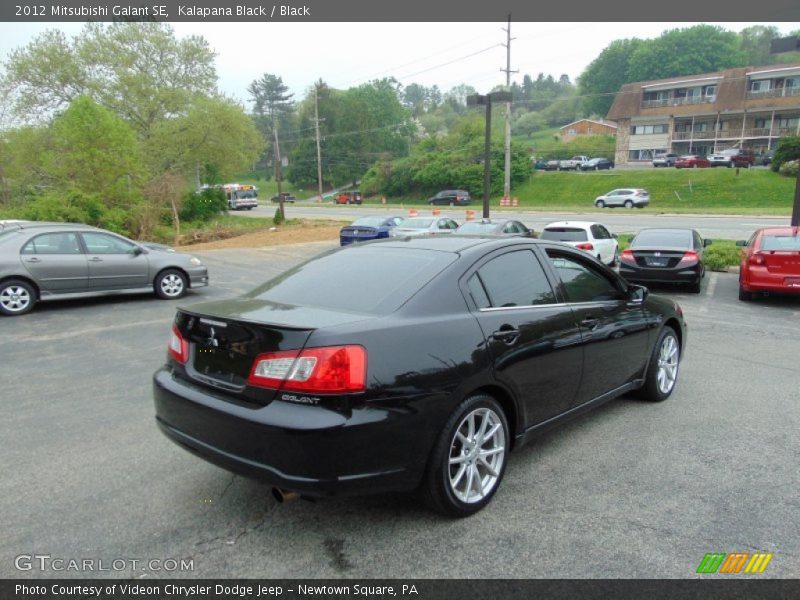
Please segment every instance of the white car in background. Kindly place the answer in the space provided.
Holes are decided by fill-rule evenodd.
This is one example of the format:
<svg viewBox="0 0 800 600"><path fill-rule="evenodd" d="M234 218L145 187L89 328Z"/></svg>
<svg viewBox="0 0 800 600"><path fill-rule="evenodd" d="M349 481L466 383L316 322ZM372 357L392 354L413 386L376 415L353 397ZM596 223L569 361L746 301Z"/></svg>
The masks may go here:
<svg viewBox="0 0 800 600"><path fill-rule="evenodd" d="M618 263L619 251L618 242L615 235L611 234L605 226L599 223L584 221L563 221L550 223L545 227L538 238L543 239L562 242L587 252L609 266L614 266Z"/></svg>
<svg viewBox="0 0 800 600"><path fill-rule="evenodd" d="M412 236L430 234L453 234L458 227L458 223L452 219L444 217L419 217L410 217L405 219L390 231L390 237L395 237Z"/></svg>

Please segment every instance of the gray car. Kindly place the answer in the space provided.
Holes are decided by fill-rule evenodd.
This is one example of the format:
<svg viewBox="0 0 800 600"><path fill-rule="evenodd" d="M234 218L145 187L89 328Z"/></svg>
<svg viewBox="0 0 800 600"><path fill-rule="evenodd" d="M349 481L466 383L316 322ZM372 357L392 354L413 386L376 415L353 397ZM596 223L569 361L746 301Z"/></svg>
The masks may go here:
<svg viewBox="0 0 800 600"><path fill-rule="evenodd" d="M13 316L27 313L40 301L134 292L154 292L157 297L164 299L180 298L191 288L206 286L209 282L207 269L200 260L192 256L175 252L167 246L135 242L117 234L85 225L69 223L22 222L0 226L0 314Z"/></svg>
<svg viewBox="0 0 800 600"><path fill-rule="evenodd" d="M637 188L622 188L613 190L595 199L595 205L597 208L612 207L618 207L633 208L631 207L643 208L649 204L650 198L648 190Z"/></svg>

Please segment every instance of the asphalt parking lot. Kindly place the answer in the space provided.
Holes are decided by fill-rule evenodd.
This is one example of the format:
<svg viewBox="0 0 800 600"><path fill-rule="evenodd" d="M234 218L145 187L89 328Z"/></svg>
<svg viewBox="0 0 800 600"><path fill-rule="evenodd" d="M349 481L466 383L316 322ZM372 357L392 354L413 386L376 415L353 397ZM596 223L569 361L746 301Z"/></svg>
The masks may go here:
<svg viewBox="0 0 800 600"><path fill-rule="evenodd" d="M663 289L683 305L689 329L689 346L675 394L657 406L624 397L551 432L512 455L501 489L488 509L466 520L445 520L404 495L386 495L276 505L266 485L235 476L194 457L165 439L154 424L150 377L164 360L169 327L176 305L235 295L332 244L317 243L255 250L218 250L200 254L210 269L212 285L176 302L158 301L147 296L42 304L28 316L0 319L2 386L0 517L5 529L0 541L0 577L211 577L306 578L348 577L445 578L692 578L706 552L774 552L764 577L800 578L800 500L797 492L800 418L800 299L774 298L747 304L737 301L735 274L709 273L699 295ZM15 568L19 555L43 555L70 560L128 561L124 569L84 572ZM130 566L130 560L192 559L193 571L161 571Z"/></svg>

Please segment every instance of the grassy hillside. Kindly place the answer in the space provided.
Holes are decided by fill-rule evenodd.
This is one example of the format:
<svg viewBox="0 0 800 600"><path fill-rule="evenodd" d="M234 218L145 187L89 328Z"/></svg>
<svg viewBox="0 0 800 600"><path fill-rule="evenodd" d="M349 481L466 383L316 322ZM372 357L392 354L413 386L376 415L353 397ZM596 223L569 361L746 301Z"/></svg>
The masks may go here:
<svg viewBox="0 0 800 600"><path fill-rule="evenodd" d="M536 172L529 182L511 191L523 207L546 210L591 208L596 197L615 188L630 187L645 188L650 192L651 204L643 211L652 212L759 214L790 215L796 180L781 176L766 169L741 169L737 177L735 169L722 168L678 170L670 169L623 169L586 173L564 172Z"/></svg>

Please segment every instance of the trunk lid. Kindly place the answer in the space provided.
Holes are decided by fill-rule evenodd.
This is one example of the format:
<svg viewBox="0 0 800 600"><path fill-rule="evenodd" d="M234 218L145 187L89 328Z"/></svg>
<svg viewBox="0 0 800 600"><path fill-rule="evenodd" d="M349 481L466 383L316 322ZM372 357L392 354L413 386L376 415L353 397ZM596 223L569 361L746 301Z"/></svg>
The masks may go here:
<svg viewBox="0 0 800 600"><path fill-rule="evenodd" d="M247 381L257 356L267 353L302 349L313 331L322 327L331 327L370 318L363 315L316 308L283 305L252 298L243 298L195 305L179 310L176 320L178 330L188 344L189 357L185 367L186 376L196 384L222 391L226 397L252 404L265 405L273 399L277 391L248 385Z"/></svg>

